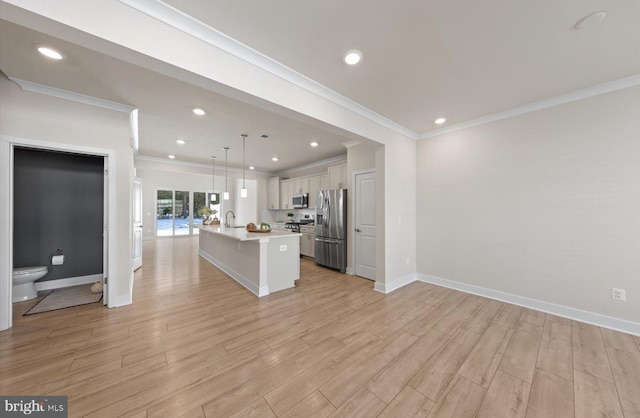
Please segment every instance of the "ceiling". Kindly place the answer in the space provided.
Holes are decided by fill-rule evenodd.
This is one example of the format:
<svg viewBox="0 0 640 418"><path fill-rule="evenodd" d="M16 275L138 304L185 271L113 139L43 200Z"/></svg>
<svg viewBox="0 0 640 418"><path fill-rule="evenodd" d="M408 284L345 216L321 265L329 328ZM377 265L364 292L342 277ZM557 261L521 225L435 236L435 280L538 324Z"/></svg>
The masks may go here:
<svg viewBox="0 0 640 418"><path fill-rule="evenodd" d="M640 2L636 0L549 0L527 1L499 0L404 0L400 2L384 0L329 0L314 2L292 0L266 1L230 1L164 0L174 7L395 122L418 133L436 129L434 120L439 117L447 117L447 124L455 124L548 98L640 73ZM605 19L577 31L572 27L581 17L599 10L608 12ZM362 63L350 68L340 60L348 49L360 49L363 53Z"/></svg>
<svg viewBox="0 0 640 418"><path fill-rule="evenodd" d="M224 164L225 154L222 147L229 147L228 164L232 169L242 167L242 134L247 133L245 166L254 166L256 171L276 173L346 154L345 143L354 139L312 125L175 79L12 23L0 19L0 68L7 76L133 106L139 109L139 155L166 159L169 154L175 155L176 160L210 165L212 155L217 156L217 164ZM65 60L53 62L36 52L36 45L49 45L64 53ZM195 107L206 109L206 116L197 116L191 111ZM176 139L183 139L187 144L177 145ZM309 145L314 141L319 144L315 149ZM280 159L276 162L271 161L274 156ZM270 139L261 138L265 133Z"/></svg>
<svg viewBox="0 0 640 418"><path fill-rule="evenodd" d="M438 116L447 118L444 127L640 73L640 2L633 0L541 0L534 2L499 0L474 1L466 0L406 0L402 2L368 0L308 2L294 1L231 1L165 0L165 3L398 124L420 135L441 127L433 123ZM224 145L238 150L241 133L249 133L247 162L262 171L276 172L345 153L342 143L351 139L348 134L224 96L63 41L49 40L62 47L68 59L54 65L33 52L33 44L44 41L45 35L2 21L0 41L0 70L11 76L137 106L140 110L140 154L165 158L170 153L186 161L202 162ZM605 9L608 17L576 30L574 24L589 13ZM353 48L363 51L363 61L352 68L341 62L344 52ZM205 117L196 118L189 110L197 105L209 111ZM239 153L230 153L230 164L240 165ZM276 139L269 142L257 138L264 132ZM174 142L179 136L188 142L180 148ZM321 146L312 150L308 144L316 139ZM282 159L275 165L270 159L275 153Z"/></svg>

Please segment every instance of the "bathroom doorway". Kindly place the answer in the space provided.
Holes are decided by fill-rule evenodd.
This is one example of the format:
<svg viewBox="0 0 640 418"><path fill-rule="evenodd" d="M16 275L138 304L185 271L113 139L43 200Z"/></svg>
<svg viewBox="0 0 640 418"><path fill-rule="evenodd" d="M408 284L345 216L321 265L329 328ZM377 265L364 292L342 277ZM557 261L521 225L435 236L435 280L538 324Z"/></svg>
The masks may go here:
<svg viewBox="0 0 640 418"><path fill-rule="evenodd" d="M0 139L0 194L10 197L0 202L2 209L0 213L0 330L11 329L13 313L12 286L14 230L14 153L16 148L25 148L44 151L59 152L78 155L97 156L103 160L103 199L102 244L104 251L102 263L103 267L101 276L104 284L103 299L105 304L110 308L126 304L126 300L109 291L107 280L110 271L116 271L118 265L117 242L108 238L117 236L116 202L114 197L116 196L116 183L110 174L116 172L115 151L110 149L98 148L80 145L5 136L3 135ZM51 266L47 259L46 265Z"/></svg>
<svg viewBox="0 0 640 418"><path fill-rule="evenodd" d="M14 204L13 267L48 266L48 273L36 282L36 290L40 291L102 281L104 276L104 244L103 240L104 218L104 157L21 147L14 147ZM65 254L64 264L52 266L51 257L57 253Z"/></svg>

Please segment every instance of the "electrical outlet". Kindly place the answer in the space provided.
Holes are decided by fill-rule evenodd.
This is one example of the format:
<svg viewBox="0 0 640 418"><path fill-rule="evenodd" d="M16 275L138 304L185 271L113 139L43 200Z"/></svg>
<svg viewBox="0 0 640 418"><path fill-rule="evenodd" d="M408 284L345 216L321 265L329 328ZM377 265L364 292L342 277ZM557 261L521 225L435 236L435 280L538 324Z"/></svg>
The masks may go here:
<svg viewBox="0 0 640 418"><path fill-rule="evenodd" d="M283 252L287 251L287 245L280 245L280 251Z"/></svg>
<svg viewBox="0 0 640 418"><path fill-rule="evenodd" d="M626 289L612 288L612 293L611 295L612 299L620 301L626 301Z"/></svg>

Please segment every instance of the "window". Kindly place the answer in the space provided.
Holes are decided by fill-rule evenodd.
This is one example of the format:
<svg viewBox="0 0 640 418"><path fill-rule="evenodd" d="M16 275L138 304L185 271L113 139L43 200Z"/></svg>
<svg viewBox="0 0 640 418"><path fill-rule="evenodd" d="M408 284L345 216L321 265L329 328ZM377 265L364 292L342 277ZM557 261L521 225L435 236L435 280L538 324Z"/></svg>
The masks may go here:
<svg viewBox="0 0 640 418"><path fill-rule="evenodd" d="M161 190L157 190L157 236L173 236L173 191Z"/></svg>
<svg viewBox="0 0 640 418"><path fill-rule="evenodd" d="M174 191L175 198L174 201L175 202L174 219L174 235L190 235L190 222L189 199L189 191Z"/></svg>
<svg viewBox="0 0 640 418"><path fill-rule="evenodd" d="M221 208L220 197L219 193L213 194L210 192L198 192L163 190L157 190L156 200L157 212L157 217L156 234L158 237L165 236L177 236L196 235L200 232L196 225L201 225L211 212L220 219ZM216 196L214 200L211 200L212 196Z"/></svg>

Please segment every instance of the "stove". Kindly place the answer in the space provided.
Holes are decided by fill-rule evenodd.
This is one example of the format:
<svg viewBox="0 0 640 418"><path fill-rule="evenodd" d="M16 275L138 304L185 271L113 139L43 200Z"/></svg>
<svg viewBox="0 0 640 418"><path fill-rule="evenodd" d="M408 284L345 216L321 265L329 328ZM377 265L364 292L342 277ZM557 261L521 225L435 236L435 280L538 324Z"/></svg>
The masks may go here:
<svg viewBox="0 0 640 418"><path fill-rule="evenodd" d="M298 223L286 223L284 227L285 229L286 230L290 230L288 231L299 233L300 231L300 224Z"/></svg>
<svg viewBox="0 0 640 418"><path fill-rule="evenodd" d="M299 233L300 231L300 226L303 225L307 225L313 223L313 220L308 219L310 220L304 220L293 222L289 222L285 223L285 229L290 231Z"/></svg>

